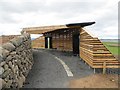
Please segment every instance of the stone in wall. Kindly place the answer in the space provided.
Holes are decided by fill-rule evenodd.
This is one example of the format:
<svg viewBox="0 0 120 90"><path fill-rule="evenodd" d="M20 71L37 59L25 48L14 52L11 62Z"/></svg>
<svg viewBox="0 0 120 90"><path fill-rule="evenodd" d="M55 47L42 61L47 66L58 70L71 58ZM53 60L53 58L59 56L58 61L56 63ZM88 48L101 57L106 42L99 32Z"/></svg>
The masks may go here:
<svg viewBox="0 0 120 90"><path fill-rule="evenodd" d="M9 51L7 50L2 47L0 47L0 62L4 59L9 55Z"/></svg>
<svg viewBox="0 0 120 90"><path fill-rule="evenodd" d="M2 88L21 88L23 85L28 74L31 69L34 62L33 61L32 50L31 46L31 42L30 35L28 34L24 34L22 35L17 37L11 40L7 43L4 43L0 49L0 59L1 57L0 62L0 80L2 83Z"/></svg>
<svg viewBox="0 0 120 90"><path fill-rule="evenodd" d="M20 36L11 40L10 41L11 43L17 47L18 45L19 47L21 43L22 44L24 37L22 36Z"/></svg>
<svg viewBox="0 0 120 90"><path fill-rule="evenodd" d="M2 47L7 50L10 51L11 51L15 50L15 46L11 43L7 42L9 43L2 44L4 45Z"/></svg>

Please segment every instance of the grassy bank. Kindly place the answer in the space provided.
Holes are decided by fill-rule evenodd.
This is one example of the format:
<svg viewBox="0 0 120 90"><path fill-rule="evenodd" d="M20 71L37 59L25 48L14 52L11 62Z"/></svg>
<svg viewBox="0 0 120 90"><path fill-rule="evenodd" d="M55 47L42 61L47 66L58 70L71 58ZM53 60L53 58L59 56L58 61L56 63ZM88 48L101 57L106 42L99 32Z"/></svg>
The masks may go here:
<svg viewBox="0 0 120 90"><path fill-rule="evenodd" d="M119 55L120 55L120 53L118 54L118 51L120 51L120 45L119 47L117 42L103 42L103 43L106 47L109 51L110 50L111 53L115 55Z"/></svg>

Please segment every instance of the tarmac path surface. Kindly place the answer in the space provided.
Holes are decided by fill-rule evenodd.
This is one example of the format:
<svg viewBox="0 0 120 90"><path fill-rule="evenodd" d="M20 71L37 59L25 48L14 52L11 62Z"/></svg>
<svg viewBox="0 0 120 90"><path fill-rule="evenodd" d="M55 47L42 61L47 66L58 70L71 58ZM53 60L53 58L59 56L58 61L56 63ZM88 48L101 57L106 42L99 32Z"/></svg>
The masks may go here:
<svg viewBox="0 0 120 90"><path fill-rule="evenodd" d="M58 51L54 50L40 49L34 49L33 52L34 64L31 71L29 73L27 77L26 82L23 88L69 88L69 83L71 80L78 79L89 76L89 75L93 74L93 70L88 67L88 65L86 65L83 61L82 62L78 56L73 56L72 53Z"/></svg>

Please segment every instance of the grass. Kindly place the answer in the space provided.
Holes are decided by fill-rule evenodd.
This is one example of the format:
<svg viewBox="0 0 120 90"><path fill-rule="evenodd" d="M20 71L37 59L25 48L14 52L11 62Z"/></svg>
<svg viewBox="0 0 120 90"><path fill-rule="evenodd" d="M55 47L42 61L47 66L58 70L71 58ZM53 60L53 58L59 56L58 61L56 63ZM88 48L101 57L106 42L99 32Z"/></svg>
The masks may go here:
<svg viewBox="0 0 120 90"><path fill-rule="evenodd" d="M115 55L120 55L120 46L111 46L114 44L118 45L117 44L119 43L115 42L102 42L111 53Z"/></svg>

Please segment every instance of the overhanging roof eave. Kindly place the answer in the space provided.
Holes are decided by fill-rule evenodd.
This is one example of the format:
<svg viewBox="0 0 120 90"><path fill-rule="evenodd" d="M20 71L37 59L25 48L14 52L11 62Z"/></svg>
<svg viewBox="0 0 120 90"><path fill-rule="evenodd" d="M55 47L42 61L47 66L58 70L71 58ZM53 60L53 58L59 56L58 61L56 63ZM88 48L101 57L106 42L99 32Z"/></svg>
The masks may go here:
<svg viewBox="0 0 120 90"><path fill-rule="evenodd" d="M42 34L53 31L58 30L66 29L73 28L79 28L91 25L95 23L96 22L87 22L83 23L75 23L63 25L59 25L49 26L37 27L33 27L23 28L22 33L24 32L32 34Z"/></svg>

